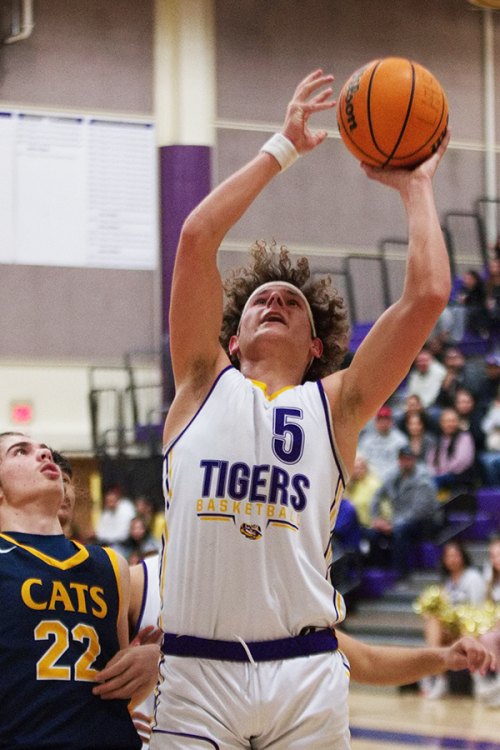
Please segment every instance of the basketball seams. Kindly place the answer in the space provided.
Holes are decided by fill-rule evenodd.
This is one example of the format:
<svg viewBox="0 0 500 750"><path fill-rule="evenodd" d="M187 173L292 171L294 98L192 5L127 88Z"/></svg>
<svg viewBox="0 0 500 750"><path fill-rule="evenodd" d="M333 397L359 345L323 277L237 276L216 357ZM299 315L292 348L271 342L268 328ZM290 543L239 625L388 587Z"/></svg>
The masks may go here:
<svg viewBox="0 0 500 750"><path fill-rule="evenodd" d="M439 132L447 123L444 122L445 102L444 95L442 95L441 100L441 111L439 120L438 124L432 133L425 142L416 149L410 152L406 152L397 157L393 157L393 161L397 162L398 159L407 159L418 154L421 150L426 148L436 137Z"/></svg>
<svg viewBox="0 0 500 750"><path fill-rule="evenodd" d="M392 160L404 135L409 119L413 104L415 92L415 68L412 62L410 64L412 79L409 99L404 120L398 137L391 153L387 159L386 163L382 166L388 166Z"/></svg>
<svg viewBox="0 0 500 750"><path fill-rule="evenodd" d="M373 128L371 114L371 92L375 74L381 63L379 60L371 72L368 84L367 95L367 117L368 125L372 142L375 147L384 158L385 159L387 158L387 154L380 148L376 140ZM381 161L381 166L385 166L385 162Z"/></svg>
<svg viewBox="0 0 500 750"><path fill-rule="evenodd" d="M338 109L337 114L340 115L340 122L338 116L337 118L339 128L344 135L344 141L346 137L350 142L356 151L359 159L360 157L359 155L366 157L366 162L372 164L377 160L370 154L369 154L359 147L359 146L353 139L348 132L342 115L342 111ZM384 160L380 159L375 166L382 166Z"/></svg>
<svg viewBox="0 0 500 750"><path fill-rule="evenodd" d="M438 80L424 66L405 58L383 58L367 64L353 73L341 90L337 110L337 121L341 137L348 149L360 160L379 167L414 167L429 157L435 151L445 134L448 120L448 105L446 95ZM384 109L386 96L389 96L389 109ZM391 102L398 102L396 110ZM385 148L380 147L381 139Z"/></svg>
<svg viewBox="0 0 500 750"><path fill-rule="evenodd" d="M357 158L365 157L364 161L375 166L382 166L386 156L385 152L381 152L383 159L378 159L361 148L351 136L347 126L345 113L346 93L351 82L354 77L359 74L362 76L369 68L367 65L363 71L363 68L358 69L348 80L343 87L339 96L339 105L337 108L337 123L343 140L347 139L355 150ZM376 65L380 64L377 61Z"/></svg>

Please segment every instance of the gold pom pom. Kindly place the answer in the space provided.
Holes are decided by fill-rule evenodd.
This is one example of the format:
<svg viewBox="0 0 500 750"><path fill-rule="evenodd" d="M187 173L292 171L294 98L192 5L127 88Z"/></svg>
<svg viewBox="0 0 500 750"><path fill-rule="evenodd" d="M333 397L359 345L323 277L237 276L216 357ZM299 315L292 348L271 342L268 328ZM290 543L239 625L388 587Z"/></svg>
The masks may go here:
<svg viewBox="0 0 500 750"><path fill-rule="evenodd" d="M496 604L491 601L489 601L480 606L474 605L461 605L456 608L457 616L457 620L461 634L466 634L476 636L482 635L493 629L500 620L500 604Z"/></svg>
<svg viewBox="0 0 500 750"><path fill-rule="evenodd" d="M476 637L492 630L500 621L500 604L489 601L480 606L468 604L460 604L455 607L451 605L445 592L442 588L434 584L424 589L414 603L413 608L417 614L435 616L447 630L456 635L471 635Z"/></svg>
<svg viewBox="0 0 500 750"><path fill-rule="evenodd" d="M447 596L443 589L437 585L432 585L425 588L413 604L413 609L418 614L428 614L438 616L450 606Z"/></svg>

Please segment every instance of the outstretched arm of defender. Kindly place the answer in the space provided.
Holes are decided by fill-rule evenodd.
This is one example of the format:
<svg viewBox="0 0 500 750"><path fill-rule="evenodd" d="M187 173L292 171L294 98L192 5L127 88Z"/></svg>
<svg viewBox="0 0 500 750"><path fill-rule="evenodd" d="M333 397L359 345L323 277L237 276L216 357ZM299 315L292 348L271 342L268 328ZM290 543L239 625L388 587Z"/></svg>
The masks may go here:
<svg viewBox="0 0 500 750"><path fill-rule="evenodd" d="M465 669L485 675L488 670L496 668L495 656L475 638L468 636L462 637L449 647L439 648L417 647L413 648L401 647L375 647L352 638L343 633L337 631L339 647L349 659L352 679L363 684L382 685L400 685L414 683L426 676L441 674L448 670L456 671Z"/></svg>

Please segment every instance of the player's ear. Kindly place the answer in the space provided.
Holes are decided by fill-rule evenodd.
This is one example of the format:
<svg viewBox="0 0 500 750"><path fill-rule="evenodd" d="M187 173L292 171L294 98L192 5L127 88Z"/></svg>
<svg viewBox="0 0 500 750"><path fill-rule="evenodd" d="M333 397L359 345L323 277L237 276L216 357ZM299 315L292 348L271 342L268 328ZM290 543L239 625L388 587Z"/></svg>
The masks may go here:
<svg viewBox="0 0 500 750"><path fill-rule="evenodd" d="M315 336L311 343L311 353L314 358L318 358L321 357L324 348L322 340Z"/></svg>
<svg viewBox="0 0 500 750"><path fill-rule="evenodd" d="M228 348L229 353L232 358L239 359L239 341L237 335L232 335L229 341Z"/></svg>

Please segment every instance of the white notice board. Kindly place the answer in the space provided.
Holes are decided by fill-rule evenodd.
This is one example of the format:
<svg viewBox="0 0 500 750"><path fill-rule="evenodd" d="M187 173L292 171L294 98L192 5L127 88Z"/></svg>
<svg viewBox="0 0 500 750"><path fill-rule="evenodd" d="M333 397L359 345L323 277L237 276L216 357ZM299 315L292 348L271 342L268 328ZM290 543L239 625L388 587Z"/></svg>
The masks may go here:
<svg viewBox="0 0 500 750"><path fill-rule="evenodd" d="M158 256L158 177L154 128L151 122L15 111L0 111L0 220L1 224L0 263L141 269L156 269Z"/></svg>
<svg viewBox="0 0 500 750"><path fill-rule="evenodd" d="M0 263L14 263L15 255L14 246L15 242L14 233L14 135L14 124L12 116L8 113L0 112Z"/></svg>

